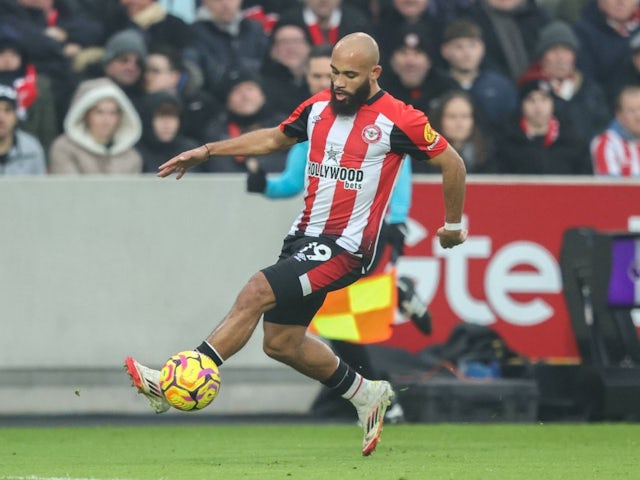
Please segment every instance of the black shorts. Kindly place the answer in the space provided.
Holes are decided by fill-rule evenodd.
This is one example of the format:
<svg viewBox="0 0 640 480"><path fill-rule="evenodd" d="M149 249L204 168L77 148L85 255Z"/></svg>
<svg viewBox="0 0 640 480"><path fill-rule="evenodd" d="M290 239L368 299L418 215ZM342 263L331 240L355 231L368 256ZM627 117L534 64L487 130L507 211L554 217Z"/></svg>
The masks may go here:
<svg viewBox="0 0 640 480"><path fill-rule="evenodd" d="M324 301L327 292L340 289L354 282L363 275L362 258L345 250L330 239L323 237L300 237L290 236L285 238L282 250L277 263L262 270L271 286L276 298L276 307L264 314L264 321L280 324L308 326Z"/></svg>

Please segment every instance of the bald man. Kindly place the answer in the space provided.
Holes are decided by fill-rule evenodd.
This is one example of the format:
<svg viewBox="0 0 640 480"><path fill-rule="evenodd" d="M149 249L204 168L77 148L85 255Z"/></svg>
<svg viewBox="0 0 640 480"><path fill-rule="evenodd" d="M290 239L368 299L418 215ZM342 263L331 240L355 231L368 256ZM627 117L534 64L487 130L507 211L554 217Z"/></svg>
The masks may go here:
<svg viewBox="0 0 640 480"><path fill-rule="evenodd" d="M381 73L378 46L372 37L362 32L343 37L334 47L331 59L331 87L304 101L280 126L253 131L235 138L206 144L178 155L160 166L158 176L167 177L176 173L178 180L192 167L217 156L258 156L285 149L298 142L309 141L304 205L285 239L278 262L257 272L242 289L228 314L196 350L210 357L219 366L246 344L263 315L264 350L267 355L332 388L354 405L364 432L362 454L366 456L373 452L380 438L385 412L394 393L389 382L364 378L342 360L322 341L307 334L307 327L322 304L327 292L345 287L366 273L375 255L384 214L405 153L441 167L445 205L444 224L437 233L442 248L451 248L465 241L467 234L461 223L465 190L465 167L461 158L445 139L432 129L426 116L383 91L377 82ZM158 389L159 373L128 357L124 363L135 385L159 414L169 409L169 405Z"/></svg>

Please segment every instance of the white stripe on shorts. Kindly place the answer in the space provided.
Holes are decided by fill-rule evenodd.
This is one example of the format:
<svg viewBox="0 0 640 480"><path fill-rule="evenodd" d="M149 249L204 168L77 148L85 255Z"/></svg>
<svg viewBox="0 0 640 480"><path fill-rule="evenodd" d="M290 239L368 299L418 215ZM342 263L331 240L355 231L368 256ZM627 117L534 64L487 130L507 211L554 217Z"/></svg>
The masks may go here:
<svg viewBox="0 0 640 480"><path fill-rule="evenodd" d="M310 283L308 275L306 273L298 277L300 278L299 279L302 290L303 296L309 295L312 291L311 283Z"/></svg>

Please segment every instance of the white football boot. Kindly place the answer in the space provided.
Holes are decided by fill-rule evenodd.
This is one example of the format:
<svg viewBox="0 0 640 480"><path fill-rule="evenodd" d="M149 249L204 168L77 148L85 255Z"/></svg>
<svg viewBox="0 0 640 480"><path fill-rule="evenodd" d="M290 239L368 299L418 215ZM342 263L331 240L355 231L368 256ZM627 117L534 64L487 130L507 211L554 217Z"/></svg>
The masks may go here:
<svg viewBox="0 0 640 480"><path fill-rule="evenodd" d="M370 455L375 449L380 439L386 410L391 403L391 399L394 395L391 385L386 381L369 381L367 391L363 392L362 398L353 403L357 411L360 424L364 431L362 454L366 456Z"/></svg>
<svg viewBox="0 0 640 480"><path fill-rule="evenodd" d="M160 379L160 371L149 368L141 364L131 357L126 357L124 366L132 381L133 386L137 388L138 392L146 396L155 412L159 414L165 412L170 409L170 405L166 400L161 390L159 381Z"/></svg>

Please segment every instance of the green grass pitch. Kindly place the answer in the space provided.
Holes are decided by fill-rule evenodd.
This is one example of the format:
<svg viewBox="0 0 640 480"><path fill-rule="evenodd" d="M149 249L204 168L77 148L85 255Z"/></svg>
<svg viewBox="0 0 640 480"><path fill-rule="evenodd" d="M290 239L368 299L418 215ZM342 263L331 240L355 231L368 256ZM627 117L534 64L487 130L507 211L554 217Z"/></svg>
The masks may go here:
<svg viewBox="0 0 640 480"><path fill-rule="evenodd" d="M640 424L476 424L472 425L412 424L386 426L381 443L371 457L365 458L360 455L361 430L354 425L336 424L233 424L215 425L213 420L203 419L203 425L141 426L22 427L0 428L0 480L80 479L121 480L171 479L209 480L261 479L338 480L347 479L426 480L539 480L640 479Z"/></svg>

